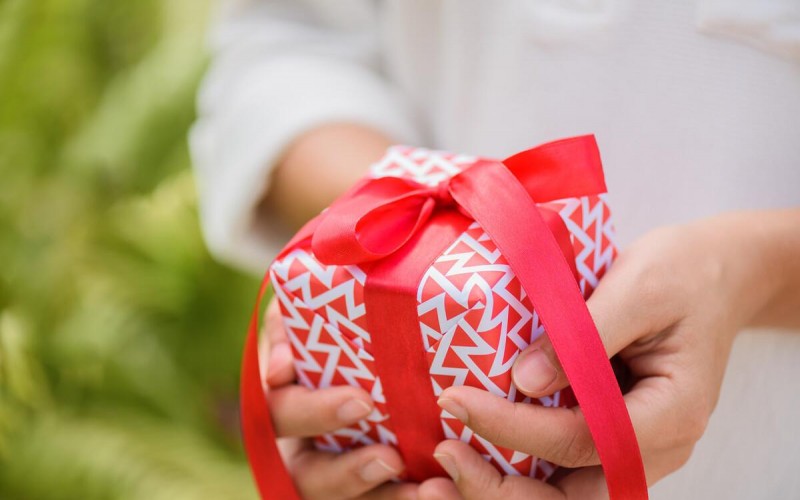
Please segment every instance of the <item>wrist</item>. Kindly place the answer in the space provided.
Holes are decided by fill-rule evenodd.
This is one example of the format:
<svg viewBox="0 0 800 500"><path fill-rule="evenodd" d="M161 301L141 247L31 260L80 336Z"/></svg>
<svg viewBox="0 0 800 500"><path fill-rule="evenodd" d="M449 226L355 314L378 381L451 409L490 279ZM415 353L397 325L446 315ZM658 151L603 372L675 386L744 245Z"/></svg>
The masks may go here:
<svg viewBox="0 0 800 500"><path fill-rule="evenodd" d="M299 227L326 207L364 175L371 164L380 159L392 142L389 138L377 131L361 125L341 123L333 123L310 130L295 140L287 149L283 157L272 174L272 180L269 192L264 202L265 209L278 216L290 227Z"/></svg>
<svg viewBox="0 0 800 500"><path fill-rule="evenodd" d="M792 303L791 297L799 292L797 282L800 277L800 240L797 230L800 225L795 226L793 231L790 223L791 211L750 211L722 215L709 220L713 225L708 230L717 240L717 252L722 256L722 271L726 276L724 283L731 298L729 311L737 330L749 326L759 326L774 325L783 314L787 302ZM795 224L800 224L800 220L794 219ZM794 232L794 239L789 235Z"/></svg>
<svg viewBox="0 0 800 500"><path fill-rule="evenodd" d="M753 245L757 247L762 260L759 270L763 275L762 279L767 285L767 295L761 307L751 319L749 326L800 327L800 209L779 210L754 212L751 214L760 221L755 226L753 237Z"/></svg>

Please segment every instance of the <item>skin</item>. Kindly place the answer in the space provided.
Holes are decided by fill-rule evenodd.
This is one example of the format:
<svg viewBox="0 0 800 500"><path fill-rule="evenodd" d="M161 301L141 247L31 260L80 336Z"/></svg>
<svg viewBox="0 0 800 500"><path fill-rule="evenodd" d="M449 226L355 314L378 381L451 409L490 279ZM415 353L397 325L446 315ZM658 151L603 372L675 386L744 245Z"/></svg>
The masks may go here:
<svg viewBox="0 0 800 500"><path fill-rule="evenodd" d="M800 289L796 283L800 276L800 209L770 212L729 214L683 226L664 228L649 233L624 252L587 303L610 356L619 353L638 381L625 397L643 456L649 485L681 467L689 458L717 402L731 347L737 332L747 326L800 326ZM450 441L439 444L435 454L454 481L432 480L420 487L420 499L478 498L607 499L607 494L596 451L579 409L546 408L510 402L474 388L460 387L445 390L438 402L483 437L567 467L580 469L550 485L525 478L502 477L466 444ZM525 350L514 365L512 376L517 387L530 396L543 396L568 385L548 339L540 338Z"/></svg>
<svg viewBox="0 0 800 500"><path fill-rule="evenodd" d="M363 176L370 164L380 159L388 147L396 143L388 137L372 129L355 124L330 124L313 129L295 140L287 149L277 168L273 171L270 191L264 201L263 208L272 217L279 216L288 227L298 228L315 216Z"/></svg>
<svg viewBox="0 0 800 500"><path fill-rule="evenodd" d="M624 395L644 459L649 485L681 467L704 432L719 395L731 348L737 332L748 326L800 327L800 209L728 213L689 224L652 230L624 251L587 303L609 357L616 354L628 365L637 383ZM339 455L315 451L307 438L354 423L372 411L368 393L352 386L312 391L295 385L290 351L275 302L270 307L266 328L269 346L268 378L271 408L286 462L304 499L489 499L607 499L607 494L599 460L580 410L516 404L469 386L448 388L441 396L438 404L488 440L575 470L550 484L531 479L501 475L470 447L458 441L443 441L434 455L452 478L432 479L420 485L391 483L403 470L402 458L389 446L375 445ZM353 125L332 125L316 130L296 142L276 173L266 207L296 225L323 208L364 172L392 141L375 132ZM548 395L569 385L547 338L542 336L518 356L511 375L519 390L533 397ZM368 146L331 160L325 151L356 149L362 138ZM327 188L305 179L329 179L341 179ZM304 199L308 208L298 207L297 199Z"/></svg>
<svg viewBox="0 0 800 500"><path fill-rule="evenodd" d="M367 392L359 388L344 386L312 391L296 384L290 348L282 326L277 301L272 301L268 308L265 328L271 348L269 354L267 382L269 387L269 403L284 462L290 470L303 499L360 499L367 500L416 499L417 485L388 483L402 472L404 465L397 451L386 445L373 445L342 454L338 454L316 451L309 437L332 431L354 423L368 415L374 406ZM262 345L262 349L270 349L269 345Z"/></svg>

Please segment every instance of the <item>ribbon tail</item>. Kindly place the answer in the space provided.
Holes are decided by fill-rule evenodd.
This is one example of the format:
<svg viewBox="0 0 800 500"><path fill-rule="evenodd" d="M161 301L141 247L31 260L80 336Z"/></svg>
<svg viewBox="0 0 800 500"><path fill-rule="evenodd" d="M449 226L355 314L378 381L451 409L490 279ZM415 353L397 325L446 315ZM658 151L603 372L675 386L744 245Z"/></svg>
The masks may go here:
<svg viewBox="0 0 800 500"><path fill-rule="evenodd" d="M530 195L509 170L485 162L452 179L451 191L457 203L464 207L480 224L497 246L515 273L538 315L570 382L591 433L603 467L610 497L614 500L639 500L648 498L646 479L636 436L619 387L599 335L581 294L556 240L547 226Z"/></svg>
<svg viewBox="0 0 800 500"><path fill-rule="evenodd" d="M364 299L375 367L381 386L391 425L397 439L397 448L403 458L406 467L404 479L421 482L433 476L447 476L433 457L435 447L445 438L440 417L442 410L438 406L432 383L429 363L420 326L417 299L418 288L425 273L432 264L473 221L454 211L443 211L433 216L427 225L401 250L376 264L369 270L364 289Z"/></svg>
<svg viewBox="0 0 800 500"><path fill-rule="evenodd" d="M261 498L265 500L302 500L295 487L278 449L276 441L277 437L268 407L265 390L259 368L258 347L259 312L262 300L269 283L269 273L263 279L250 323L244 352L240 386L241 399L240 404L243 438L252 473L255 479Z"/></svg>
<svg viewBox="0 0 800 500"><path fill-rule="evenodd" d="M574 249L571 238L571 234L564 221L558 212L544 207L539 206L538 209L545 223L548 227L553 235L564 257L566 262L576 281L579 281L580 276L576 267Z"/></svg>
<svg viewBox="0 0 800 500"><path fill-rule="evenodd" d="M584 135L550 142L516 154L506 159L502 162L518 180L530 196L540 203L571 197L578 197L607 192L599 150L594 135Z"/></svg>

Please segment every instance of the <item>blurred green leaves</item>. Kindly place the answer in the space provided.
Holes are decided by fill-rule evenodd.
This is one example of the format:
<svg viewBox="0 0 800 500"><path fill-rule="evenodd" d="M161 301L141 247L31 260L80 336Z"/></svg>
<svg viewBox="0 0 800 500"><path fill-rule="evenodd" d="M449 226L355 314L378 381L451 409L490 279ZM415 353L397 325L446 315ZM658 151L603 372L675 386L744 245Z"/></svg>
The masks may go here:
<svg viewBox="0 0 800 500"><path fill-rule="evenodd" d="M195 89L206 62L202 44L210 6L207 0L0 0L0 499L110 499L253 498L253 490L239 446L236 401L239 358L248 311L256 289L254 281L214 262L205 250L199 231L194 184L189 169L186 136L193 119Z"/></svg>

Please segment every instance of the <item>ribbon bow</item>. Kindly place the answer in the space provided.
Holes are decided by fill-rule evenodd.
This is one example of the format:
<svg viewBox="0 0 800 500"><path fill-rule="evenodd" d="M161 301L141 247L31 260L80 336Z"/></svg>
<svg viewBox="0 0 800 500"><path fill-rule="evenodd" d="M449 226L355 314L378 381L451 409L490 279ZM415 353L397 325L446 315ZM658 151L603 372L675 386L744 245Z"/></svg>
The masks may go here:
<svg viewBox="0 0 800 500"><path fill-rule="evenodd" d="M469 199L476 188L500 197L514 184L520 183L532 198L541 203L558 199L606 192L599 153L593 136L582 136L554 142L515 155L501 163L488 160L480 160L458 174L434 186L427 186L409 179L390 177L364 180L322 214L312 236L311 242L315 257L325 264L357 264L382 259L400 249L429 219L436 209L456 209L470 219L474 219L467 208ZM554 235L572 271L577 276L569 232L560 216L549 208L538 206L539 211Z"/></svg>
<svg viewBox="0 0 800 500"><path fill-rule="evenodd" d="M450 191L450 179L430 188L409 179L391 177L366 180L349 197L334 205L324 212L312 238L312 247L316 258L325 264L357 264L381 259L395 252L409 241L415 232L425 224L437 207L453 207L455 202Z"/></svg>

